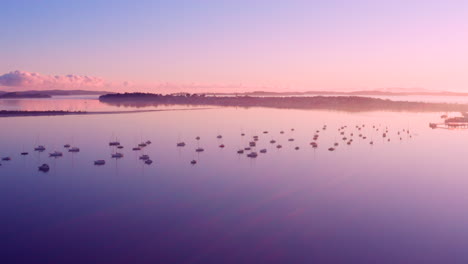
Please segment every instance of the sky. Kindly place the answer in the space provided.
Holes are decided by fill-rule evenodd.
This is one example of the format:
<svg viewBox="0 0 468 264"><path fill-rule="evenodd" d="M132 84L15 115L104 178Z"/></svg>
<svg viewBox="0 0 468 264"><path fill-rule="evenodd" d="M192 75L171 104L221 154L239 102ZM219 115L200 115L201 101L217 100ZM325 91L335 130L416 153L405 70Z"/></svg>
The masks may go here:
<svg viewBox="0 0 468 264"><path fill-rule="evenodd" d="M352 90L392 88L421 88L435 90L468 91L468 0L393 0L389 1L369 0L278 1L272 0L186 0L151 1L95 0L66 1L60 0L1 0L0 14L0 90L13 90L58 88L65 89L78 88L98 90L187 91L239 91L258 90L281 91L330 90Z"/></svg>

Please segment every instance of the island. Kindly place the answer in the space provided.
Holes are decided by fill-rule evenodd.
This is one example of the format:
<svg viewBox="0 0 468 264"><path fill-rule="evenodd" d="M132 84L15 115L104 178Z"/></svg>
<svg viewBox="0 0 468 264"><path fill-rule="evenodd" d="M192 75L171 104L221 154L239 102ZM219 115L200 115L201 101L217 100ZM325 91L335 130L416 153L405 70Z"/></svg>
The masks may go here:
<svg viewBox="0 0 468 264"><path fill-rule="evenodd" d="M163 105L215 106L242 107L248 108L251 107L261 107L289 109L315 109L332 110L351 111L355 112L360 111L409 111L432 112L468 112L468 104L442 103L411 102L405 101L395 101L375 98L354 96L286 96L282 97L274 96L216 96L212 95L183 93L163 95L164 94L142 93L118 93L99 96L99 100L104 103L116 106L137 107L143 107Z"/></svg>

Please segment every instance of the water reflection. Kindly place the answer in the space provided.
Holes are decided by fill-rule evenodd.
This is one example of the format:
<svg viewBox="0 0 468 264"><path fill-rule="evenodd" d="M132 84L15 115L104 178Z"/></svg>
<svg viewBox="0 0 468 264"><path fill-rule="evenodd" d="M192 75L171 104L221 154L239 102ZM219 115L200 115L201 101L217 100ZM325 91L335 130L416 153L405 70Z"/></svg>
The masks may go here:
<svg viewBox="0 0 468 264"><path fill-rule="evenodd" d="M0 167L0 222L6 258L22 263L129 263L446 263L463 263L468 260L465 250L468 232L466 227L468 198L464 161L468 151L466 131L431 130L427 124L442 113L400 113L384 112L356 113L268 109L245 109L224 108L193 111L106 115L10 118L0 119L0 137L0 155L13 157ZM256 142L256 150L267 148L268 152L252 159L236 151L248 146L251 141ZM117 139L124 146L122 159L110 159L116 147L108 144ZM67 143L80 148L78 153L67 153L62 146ZM148 154L154 162L149 167L139 159L142 154ZM131 151L133 147L147 140L153 142L139 151ZM47 162L51 168L48 173L38 172L38 166ZM64 151L62 158L50 158L49 151ZM33 151L33 147L42 144L48 149L44 152ZM95 166L93 161L106 158L106 166ZM311 146L315 134L319 134L316 149ZM340 143L332 153L326 149ZM176 147L177 142L185 142L185 147ZM195 152L196 147L203 147L205 152ZM29 155L21 156L20 151L30 151ZM189 164L191 160L198 160L196 165Z"/></svg>

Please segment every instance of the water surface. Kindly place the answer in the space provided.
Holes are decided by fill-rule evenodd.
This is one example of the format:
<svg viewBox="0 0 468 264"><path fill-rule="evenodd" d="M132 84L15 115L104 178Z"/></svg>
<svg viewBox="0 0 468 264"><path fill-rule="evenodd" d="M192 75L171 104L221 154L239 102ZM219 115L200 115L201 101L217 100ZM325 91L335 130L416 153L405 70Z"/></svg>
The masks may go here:
<svg viewBox="0 0 468 264"><path fill-rule="evenodd" d="M468 151L467 130L430 130L428 123L440 120L441 113L374 112L352 113L343 112L254 108L221 108L193 111L176 111L105 115L0 118L0 156L11 156L13 161L3 161L0 170L0 222L4 263L335 263L466 263L468 238L468 180L465 167ZM236 153L238 148L245 147L254 135L260 136L256 150L267 148L268 152L253 159ZM124 158L116 160L109 157L116 150L108 146L108 141L118 139L124 146ZM354 133L352 145L346 145L337 129L346 125L346 135ZM149 139L153 143L139 152L131 151L132 146ZM67 153L63 147L66 142L80 147L81 151L75 154ZM316 151L309 145L317 128L320 132ZM142 154L148 154L154 162L150 167L137 158ZM55 159L48 157L47 153L55 150L64 151L64 157ZM48 173L40 173L36 167L46 162L52 167ZM42 153L34 152L33 147L38 144L46 145L47 151ZM92 164L95 159L106 159L107 165L98 167ZM278 150L268 142L276 139L284 148ZM198 154L194 151L197 146L205 147L205 152ZM186 141L185 148L176 148L177 141ZM326 150L338 141L340 145L332 152ZM381 138L386 126L389 130L388 137ZM30 151L28 156L19 156L21 151ZM192 159L199 161L195 166L189 164ZM364 141L358 134L368 136ZM327 131L320 130L326 123Z"/></svg>

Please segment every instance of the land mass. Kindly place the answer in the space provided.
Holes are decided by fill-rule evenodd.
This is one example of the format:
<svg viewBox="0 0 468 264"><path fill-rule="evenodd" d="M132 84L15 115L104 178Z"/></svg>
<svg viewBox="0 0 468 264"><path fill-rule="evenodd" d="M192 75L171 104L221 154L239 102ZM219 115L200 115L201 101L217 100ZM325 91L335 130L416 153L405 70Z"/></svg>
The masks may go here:
<svg viewBox="0 0 468 264"><path fill-rule="evenodd" d="M361 96L468 96L468 93L459 92L441 91L437 91L417 89L412 90L410 89L384 89L382 90L372 90L350 91L349 92L343 91L316 91L294 92L278 92L258 91L238 93L206 93L206 95L217 96L298 96L331 95L338 95Z"/></svg>
<svg viewBox="0 0 468 264"><path fill-rule="evenodd" d="M51 98L51 96L46 94L36 93L27 93L29 94L14 92L9 92L11 93L6 93L0 94L0 99L13 99L32 98Z"/></svg>
<svg viewBox="0 0 468 264"><path fill-rule="evenodd" d="M322 109L326 110L359 111L410 111L433 112L449 111L464 112L468 112L468 104L440 103L409 102L405 101L394 101L367 97L351 96L317 96L303 97L291 96L287 97L267 96L260 97L256 96L208 96L204 94L179 94L167 95L147 93L121 93L117 94L110 94L99 96L101 102L116 106L138 107L142 107L164 105L189 105L247 107L261 107L278 108L301 109Z"/></svg>
<svg viewBox="0 0 468 264"><path fill-rule="evenodd" d="M29 90L27 91L20 91L12 92L0 91L0 96L2 96L8 94L15 94L18 96L24 96L20 98L38 98L36 97L32 97L30 96L39 95L51 97L54 96L63 96L84 95L101 95L108 94L111 92L101 91L77 90ZM19 98L21 97L17 97L15 98Z"/></svg>

